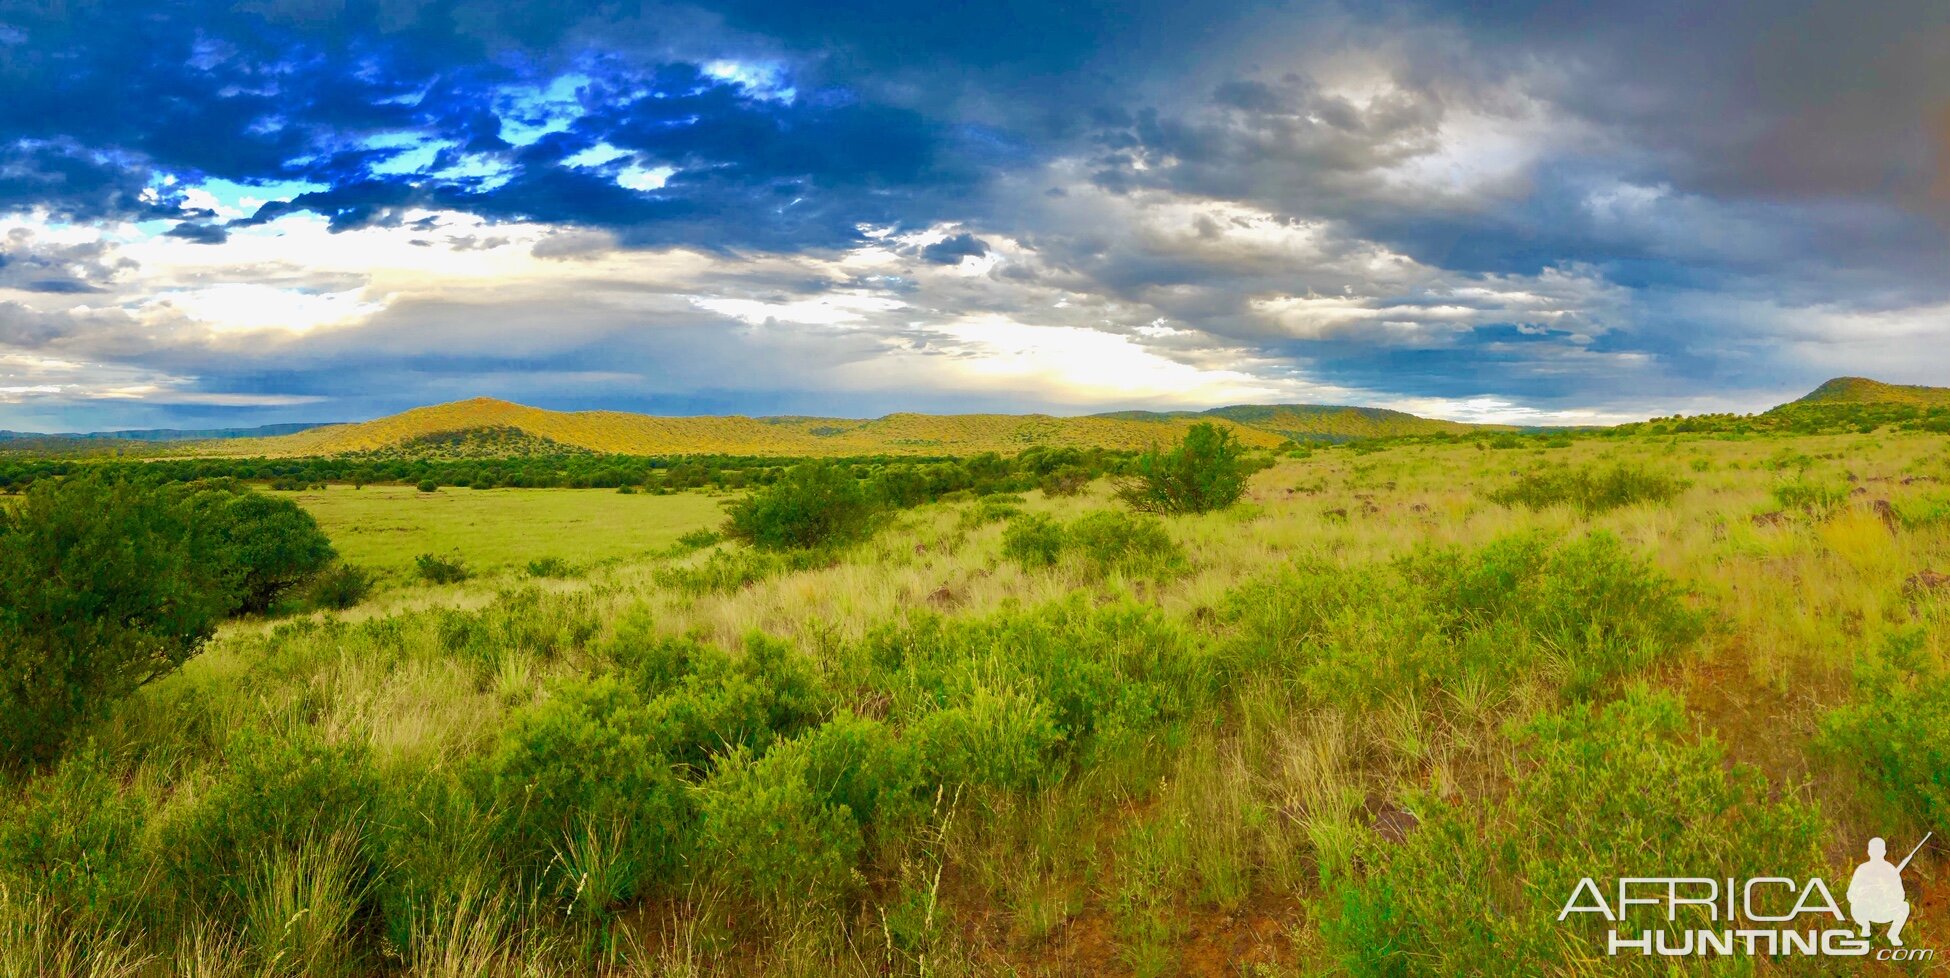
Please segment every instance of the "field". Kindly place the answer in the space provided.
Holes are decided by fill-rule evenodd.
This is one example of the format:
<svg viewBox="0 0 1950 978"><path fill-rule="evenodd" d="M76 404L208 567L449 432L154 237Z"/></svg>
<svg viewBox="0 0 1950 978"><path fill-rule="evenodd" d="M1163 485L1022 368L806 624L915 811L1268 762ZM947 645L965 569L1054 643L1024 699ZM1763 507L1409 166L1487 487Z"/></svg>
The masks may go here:
<svg viewBox="0 0 1950 978"><path fill-rule="evenodd" d="M686 532L715 528L724 518L719 499L705 494L641 495L590 489L450 489L424 494L411 487L375 485L359 488L337 485L290 495L317 519L345 560L392 575L405 575L419 554L458 555L471 569L489 574L525 567L528 562L553 557L584 566L643 557L667 548Z"/></svg>
<svg viewBox="0 0 1950 978"><path fill-rule="evenodd" d="M1315 449L1256 473L1241 503L1209 515L1127 520L1102 480L1076 498L960 499L899 511L865 543L807 564L769 558L732 543L672 548L678 534L717 522L717 499L572 490L334 489L298 494L347 557L395 572L355 613L234 622L180 672L142 689L54 769L11 786L0 826L65 868L36 881L0 875L0 974L929 975L1669 974L1658 959L1606 958L1600 929L1555 919L1579 876L1826 877L1838 891L1871 835L1906 853L1927 830L1950 836L1944 671L1950 656L1950 461L1943 435L1888 431L1867 435L1590 439ZM1950 946L1950 862L1934 842L1907 868L1909 948ZM398 570L425 550L456 551L485 573L458 585L420 585ZM1676 965L1686 974L1830 974L1837 962L1795 958ZM566 579L532 580L519 568L546 555L581 568ZM1071 528L1037 558L1037 515ZM1942 967L1941 959L1858 968L1904 975Z"/></svg>

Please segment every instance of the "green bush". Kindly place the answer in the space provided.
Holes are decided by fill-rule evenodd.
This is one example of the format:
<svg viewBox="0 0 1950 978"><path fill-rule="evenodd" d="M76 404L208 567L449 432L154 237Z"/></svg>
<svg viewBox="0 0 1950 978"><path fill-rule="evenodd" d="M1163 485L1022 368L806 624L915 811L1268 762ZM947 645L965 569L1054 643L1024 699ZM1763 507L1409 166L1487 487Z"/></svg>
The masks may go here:
<svg viewBox="0 0 1950 978"><path fill-rule="evenodd" d="M1065 532L1066 548L1101 573L1116 571L1137 574L1162 574L1182 568L1185 562L1184 552L1171 538L1162 522L1154 518L1111 511L1099 511L1082 516L1068 525Z"/></svg>
<svg viewBox="0 0 1950 978"><path fill-rule="evenodd" d="M865 487L842 466L830 462L811 462L792 467L777 483L757 490L731 508L724 534L765 550L800 550L853 543L868 537L874 525L877 508Z"/></svg>
<svg viewBox="0 0 1950 978"><path fill-rule="evenodd" d="M1085 515L1066 525L1039 514L1026 514L1012 519L1004 532L1002 550L1004 557L1031 568L1052 566L1068 555L1094 574L1117 572L1136 575L1165 576L1185 567L1184 551L1171 539L1162 522L1152 517L1112 511L1099 511Z"/></svg>
<svg viewBox="0 0 1950 978"><path fill-rule="evenodd" d="M1675 697L1638 692L1601 708L1579 706L1541 717L1522 732L1513 787L1494 801L1450 802L1425 797L1411 802L1422 823L1398 845L1375 840L1362 851L1359 871L1350 865L1322 866L1339 912L1322 922L1323 937L1345 973L1356 975L1476 975L1490 960L1510 974L1575 974L1603 955L1604 937L1589 920L1556 918L1581 878L1672 875L1745 879L1763 876L1805 877L1821 867L1822 822L1813 806L1775 795L1763 775L1745 765L1729 765L1716 741L1691 739L1683 707ZM1665 923L1661 911L1645 908L1620 927L1629 931ZM1644 973L1666 974L1662 965Z"/></svg>
<svg viewBox="0 0 1950 978"><path fill-rule="evenodd" d="M1194 423L1178 446L1165 452L1153 449L1135 460L1136 478L1119 487L1118 496L1136 510L1166 514L1199 513L1228 507L1242 497L1250 470L1232 433L1209 422Z"/></svg>
<svg viewBox="0 0 1950 978"><path fill-rule="evenodd" d="M559 856L590 833L619 835L615 850L627 864L611 871L627 882L612 889L617 899L626 899L643 888L668 879L682 863L692 806L667 757L661 727L639 693L615 677L600 677L559 684L546 701L518 712L503 731L488 764L501 818L500 844L516 866L544 877L552 893L573 894L579 881L560 871Z"/></svg>
<svg viewBox="0 0 1950 978"><path fill-rule="evenodd" d="M448 584L463 581L472 576L460 557L445 558L429 553L424 553L415 557L415 571L421 579L434 584Z"/></svg>
<svg viewBox="0 0 1950 978"><path fill-rule="evenodd" d="M1935 832L1950 835L1950 685L1932 670L1917 672L1902 668L1894 675L1865 685L1855 703L1832 710L1823 719L1819 741L1829 754L1848 767L1864 771L1867 781L1893 811L1921 817ZM1924 659L1919 634L1909 657Z"/></svg>
<svg viewBox="0 0 1950 978"><path fill-rule="evenodd" d="M1027 567L1042 567L1054 565L1061 555L1066 541L1062 524L1042 514L1025 514L1011 519L1003 532L1002 552L1005 557Z"/></svg>
<svg viewBox="0 0 1950 978"><path fill-rule="evenodd" d="M550 556L529 561L526 567L526 572L530 577L539 578L561 578L571 576L574 569L564 560L558 557Z"/></svg>
<svg viewBox="0 0 1950 978"><path fill-rule="evenodd" d="M1770 492L1778 505L1785 510L1795 510L1817 518L1825 518L1846 504L1851 490L1846 484L1824 482L1802 476L1798 476L1775 483Z"/></svg>
<svg viewBox="0 0 1950 978"><path fill-rule="evenodd" d="M369 596L374 584L372 573L361 567L347 564L338 564L320 573L313 580L308 592L310 603L316 607L342 610L355 606Z"/></svg>
<svg viewBox="0 0 1950 978"><path fill-rule="evenodd" d="M1645 560L1630 554L1609 534L1595 533L1565 543L1540 534L1511 535L1478 548L1426 548L1391 564L1346 567L1302 563L1235 590L1225 601L1225 617L1235 625L1236 668L1281 669L1306 694L1327 703L1373 707L1403 693L1476 686L1501 690L1534 678L1559 683L1565 696L1583 697L1691 645L1704 630L1704 616L1689 607L1679 585Z"/></svg>
<svg viewBox="0 0 1950 978"><path fill-rule="evenodd" d="M336 560L337 554L313 517L291 500L267 496L257 492L212 490L197 494L192 500L193 516L203 531L216 535L222 559L237 577L242 611L256 613L267 612L282 595L306 583Z"/></svg>
<svg viewBox="0 0 1950 978"><path fill-rule="evenodd" d="M997 693L981 686L959 705L927 713L913 723L907 733L919 758L921 774L927 783L953 787L965 785L1016 791L1033 791L1054 783L1065 770L1059 753L1064 740L1048 703L1016 692Z"/></svg>
<svg viewBox="0 0 1950 978"><path fill-rule="evenodd" d="M660 586L692 594L729 593L782 574L819 567L830 563L831 557L823 550L776 552L742 549L713 551L700 563L659 566L652 573L653 580Z"/></svg>
<svg viewBox="0 0 1950 978"><path fill-rule="evenodd" d="M1639 503L1663 504L1678 496L1690 484L1660 472L1639 467L1618 464L1604 469L1555 469L1526 473L1514 484L1488 493L1488 498L1504 506L1522 505L1532 509L1541 509L1556 505L1567 505L1587 516Z"/></svg>
<svg viewBox="0 0 1950 978"><path fill-rule="evenodd" d="M80 750L65 758L51 775L30 781L22 792L0 808L0 887L32 887L50 900L65 924L79 930L104 927L133 912L146 895L145 863L138 848L148 813L140 799L124 793L107 757L97 750Z"/></svg>
<svg viewBox="0 0 1950 978"><path fill-rule="evenodd" d="M858 867L877 819L901 817L913 811L914 782L909 758L880 722L843 715L801 737L781 743L759 756L741 748L729 755L700 791L703 860L751 898L772 906L806 903L828 904L853 892L861 880Z"/></svg>
<svg viewBox="0 0 1950 978"><path fill-rule="evenodd" d="M215 782L198 795L193 806L163 826L160 850L167 854L174 892L199 908L221 907L238 919L245 913L255 874L275 855L289 856L334 837L361 835L371 820L379 783L370 756L361 743L327 744L308 727L273 734L248 729L234 736L227 748Z"/></svg>
<svg viewBox="0 0 1950 978"><path fill-rule="evenodd" d="M0 764L51 757L74 727L139 686L177 668L212 634L219 619L239 605L234 576L217 533L198 528L179 496L127 482L73 477L35 482L18 505L0 506L0 759Z"/></svg>
<svg viewBox="0 0 1950 978"><path fill-rule="evenodd" d="M433 479L426 479L421 481L417 485L417 491L424 493L433 493L438 491L440 487L439 482Z"/></svg>

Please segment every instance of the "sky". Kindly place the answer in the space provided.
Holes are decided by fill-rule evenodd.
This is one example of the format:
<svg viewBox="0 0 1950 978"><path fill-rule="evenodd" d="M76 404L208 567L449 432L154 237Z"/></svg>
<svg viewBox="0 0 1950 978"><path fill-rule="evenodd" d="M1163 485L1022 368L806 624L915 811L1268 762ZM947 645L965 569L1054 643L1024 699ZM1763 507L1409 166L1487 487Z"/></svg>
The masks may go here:
<svg viewBox="0 0 1950 978"><path fill-rule="evenodd" d="M1082 413L1284 402L1361 404L1467 421L1572 424L1771 407L1837 375L1950 385L1950 5L1941 0L1281 3L1206 0L921 2L444 0L0 0L0 429L55 431L353 420L478 395L567 410L868 417L896 411Z"/></svg>

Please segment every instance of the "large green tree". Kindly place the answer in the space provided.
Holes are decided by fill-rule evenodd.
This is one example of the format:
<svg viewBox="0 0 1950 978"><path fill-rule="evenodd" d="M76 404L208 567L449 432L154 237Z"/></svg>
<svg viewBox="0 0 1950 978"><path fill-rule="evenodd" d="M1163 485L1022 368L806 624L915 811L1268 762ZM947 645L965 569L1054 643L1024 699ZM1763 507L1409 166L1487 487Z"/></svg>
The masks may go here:
<svg viewBox="0 0 1950 978"><path fill-rule="evenodd" d="M37 760L53 753L77 723L138 686L181 665L213 631L217 622L239 604L233 573L217 535L197 526L181 495L130 482L89 476L37 481L16 506L0 506L0 745L9 761Z"/></svg>

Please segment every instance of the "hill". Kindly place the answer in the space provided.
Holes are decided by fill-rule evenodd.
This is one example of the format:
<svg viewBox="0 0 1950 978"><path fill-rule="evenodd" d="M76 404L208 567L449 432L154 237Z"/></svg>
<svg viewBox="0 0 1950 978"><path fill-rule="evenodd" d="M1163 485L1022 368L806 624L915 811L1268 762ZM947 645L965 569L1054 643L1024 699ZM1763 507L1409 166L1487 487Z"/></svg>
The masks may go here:
<svg viewBox="0 0 1950 978"><path fill-rule="evenodd" d="M0 430L0 442L13 441L57 442L67 441L84 442L98 441L119 442L166 442L218 440L240 438L258 438L292 434L320 426L319 423L285 423L243 428L187 429L138 429L110 431L49 433Z"/></svg>
<svg viewBox="0 0 1950 978"><path fill-rule="evenodd" d="M1461 432L1473 426L1376 409L1290 405L1232 407L1203 412L1126 412L1078 417L991 414L939 415L901 413L868 420L803 417L662 417L613 411L555 412L487 397L414 409L363 423L322 426L279 437L208 442L195 446L197 454L296 456L378 452L412 453L436 446L480 446L507 442L518 433L534 443L602 453L839 456L878 454L963 455L988 451L1011 453L1034 446L1139 449L1176 440L1192 425L1205 420L1229 428L1248 447L1273 448L1288 440L1342 441L1354 438Z"/></svg>
<svg viewBox="0 0 1950 978"><path fill-rule="evenodd" d="M1950 407L1950 388L1915 385L1890 384L1859 377L1841 377L1826 381L1809 394L1774 410L1814 405L1840 405L1851 404L1898 405L1921 408Z"/></svg>

